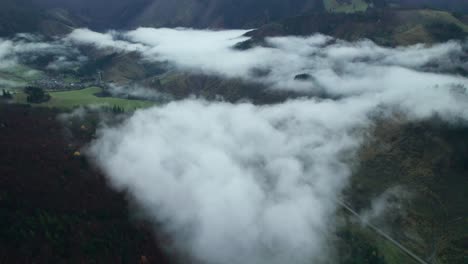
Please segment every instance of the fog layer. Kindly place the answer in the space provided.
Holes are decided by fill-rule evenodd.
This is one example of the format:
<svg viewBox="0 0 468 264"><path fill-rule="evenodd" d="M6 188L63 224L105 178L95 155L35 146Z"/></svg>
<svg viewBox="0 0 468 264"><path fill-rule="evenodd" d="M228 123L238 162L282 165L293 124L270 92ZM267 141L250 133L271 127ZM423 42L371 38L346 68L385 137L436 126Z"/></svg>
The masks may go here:
<svg viewBox="0 0 468 264"><path fill-rule="evenodd" d="M349 43L318 34L307 38L285 37L268 39L266 46L244 51L232 49L234 44L245 39L240 31L203 31L142 28L131 32L101 34L85 30L77 30L68 37L71 42L124 51L139 51L147 61L170 61L182 70L207 73L265 83L272 89L292 89L329 96L324 99L304 98L267 106L257 106L249 103L233 104L192 99L138 111L124 125L100 129L98 139L90 146L90 151L116 188L128 191L158 225L173 238L176 249L203 263L319 263L325 259L331 260L328 236L333 228L336 203L351 174L350 163L355 161L355 153L375 119L395 114L412 121L430 118L437 115L449 122L466 119L468 115L467 79L453 73L467 66L463 59L466 54L462 43L452 42L428 47L421 45L404 48L382 48L368 41ZM251 71L263 70L266 74L256 75Z"/></svg>

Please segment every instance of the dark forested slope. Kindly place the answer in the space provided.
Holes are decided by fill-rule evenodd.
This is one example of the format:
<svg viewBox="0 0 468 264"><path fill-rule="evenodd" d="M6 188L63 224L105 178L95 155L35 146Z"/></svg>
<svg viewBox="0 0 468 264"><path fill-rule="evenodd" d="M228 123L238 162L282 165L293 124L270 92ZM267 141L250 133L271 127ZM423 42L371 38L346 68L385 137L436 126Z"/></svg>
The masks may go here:
<svg viewBox="0 0 468 264"><path fill-rule="evenodd" d="M433 43L446 41L452 39L464 39L468 34L468 25L461 19L448 12L429 9L380 9L364 13L348 14L331 14L315 12L286 19L280 22L268 24L258 29L247 33L254 38L238 46L241 48L247 48L256 43L262 42L263 37L285 35L310 35L318 32L324 34L351 41L363 39L370 39L379 44L388 46L409 45L419 43Z"/></svg>

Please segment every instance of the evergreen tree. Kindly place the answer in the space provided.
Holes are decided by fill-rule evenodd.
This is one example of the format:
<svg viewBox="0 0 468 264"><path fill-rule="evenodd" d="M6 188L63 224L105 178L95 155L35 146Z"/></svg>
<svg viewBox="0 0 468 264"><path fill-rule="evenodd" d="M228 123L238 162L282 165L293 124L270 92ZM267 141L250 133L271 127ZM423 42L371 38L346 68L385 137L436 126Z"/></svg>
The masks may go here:
<svg viewBox="0 0 468 264"><path fill-rule="evenodd" d="M12 99L13 97L11 93L12 92L10 92L7 90L3 89L2 92L2 98L5 99Z"/></svg>

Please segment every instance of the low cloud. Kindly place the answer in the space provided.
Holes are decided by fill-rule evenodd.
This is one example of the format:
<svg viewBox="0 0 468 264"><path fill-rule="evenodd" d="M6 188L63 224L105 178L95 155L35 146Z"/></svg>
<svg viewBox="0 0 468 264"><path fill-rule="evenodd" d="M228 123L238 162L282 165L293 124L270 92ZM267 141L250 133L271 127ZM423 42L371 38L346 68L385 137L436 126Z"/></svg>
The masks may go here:
<svg viewBox="0 0 468 264"><path fill-rule="evenodd" d="M16 59L10 55L13 49L13 42L9 40L1 39L0 40L0 69L4 69L10 67L12 67L16 65Z"/></svg>
<svg viewBox="0 0 468 264"><path fill-rule="evenodd" d="M20 82L16 81L7 80L0 78L0 86L3 87L13 88L23 86L26 84L24 82Z"/></svg>
<svg viewBox="0 0 468 264"><path fill-rule="evenodd" d="M106 33L100 33L92 31L88 29L77 29L70 33L65 40L71 43L81 45L90 45L98 48L107 49L113 49L119 51L142 51L146 48L144 45L136 43L135 44L128 41L123 34L116 31L110 31Z"/></svg>
<svg viewBox="0 0 468 264"><path fill-rule="evenodd" d="M158 92L157 90L142 86L136 84L120 85L112 83L107 85L106 91L111 95L115 97L123 98L136 99L143 99L160 102L166 102L172 99L170 95L169 95Z"/></svg>
<svg viewBox="0 0 468 264"><path fill-rule="evenodd" d="M202 263L309 263L327 258L324 247L335 206L334 199L346 182L350 172L345 162L347 153L354 151L359 142L359 135L351 129L369 123L364 111L370 106L364 104L356 106L343 102L299 100L273 106L259 107L249 104L212 103L196 100L188 100L138 112L122 126L100 130L99 139L90 147L90 152L110 177L114 186L119 189L127 190L172 237L178 250L186 253ZM343 116L339 104L348 114Z"/></svg>
<svg viewBox="0 0 468 264"><path fill-rule="evenodd" d="M311 97L287 101L281 104L258 106L249 103L231 104L190 99L137 112L121 126L102 128L88 151L109 177L115 188L126 190L146 211L154 222L172 237L177 250L202 263L230 264L235 263L321 263L332 258L326 248L329 231L333 229L336 200L347 185L351 173L350 163L376 118L397 113L413 121L432 118L435 114L449 122L468 118L468 79L453 73L455 68L466 68L463 58L465 49L462 43L452 42L431 46L418 45L404 48L383 48L369 41L349 43L318 34L307 38L289 37L269 38L266 46L244 51L231 49L234 44L245 39L240 31L199 31L183 29L143 29L111 35L104 33L100 44L86 38L87 43L107 48L137 51L148 61L168 61L183 70L240 78L266 84L272 89L286 89L331 95L328 99ZM367 214L369 221L379 215L383 204L378 200ZM76 30L70 38L84 42ZM264 70L265 74L251 75L256 69Z"/></svg>
<svg viewBox="0 0 468 264"><path fill-rule="evenodd" d="M0 39L0 70L7 70L21 65L25 65L52 70L64 70L76 68L84 63L88 59L84 56L83 56L76 46L73 46L61 39L50 41L43 39L40 35L26 34L17 34L13 39Z"/></svg>
<svg viewBox="0 0 468 264"><path fill-rule="evenodd" d="M70 70L76 69L77 68L85 64L88 60L89 59L85 56L76 54L77 56L68 57L63 55L55 55L53 61L49 62L45 69L47 69L55 71Z"/></svg>
<svg viewBox="0 0 468 264"><path fill-rule="evenodd" d="M411 198L411 194L402 186L396 186L386 190L379 196L372 200L370 208L363 210L360 215L362 222L364 225L368 223L376 224L380 227L384 227L387 225L392 225L392 221L396 219L405 213L404 204Z"/></svg>
<svg viewBox="0 0 468 264"><path fill-rule="evenodd" d="M242 35L247 31L236 30L224 31L214 31L183 29L168 29L140 28L134 31L120 32L98 33L83 29L75 30L68 38L70 42L117 50L124 52L140 52L144 59L150 61L170 61L182 70L208 74L214 74L232 78L240 78L264 83L275 89L298 90L311 93L326 92L336 96L374 90L387 89L390 84L393 88L406 89L407 85L425 87L434 80L422 75L429 73L450 73L458 69L468 70L466 59L466 45L455 41L431 46L417 45L408 47L390 48L381 47L370 41L362 41L354 43L337 40L320 34L309 37L282 37L268 38L265 46L257 47L244 51L233 49L235 44L248 39ZM444 83L461 81L453 76L442 79ZM310 77L306 80L294 78L300 73ZM259 76L251 73L259 71L267 73ZM398 78L401 74L405 78Z"/></svg>

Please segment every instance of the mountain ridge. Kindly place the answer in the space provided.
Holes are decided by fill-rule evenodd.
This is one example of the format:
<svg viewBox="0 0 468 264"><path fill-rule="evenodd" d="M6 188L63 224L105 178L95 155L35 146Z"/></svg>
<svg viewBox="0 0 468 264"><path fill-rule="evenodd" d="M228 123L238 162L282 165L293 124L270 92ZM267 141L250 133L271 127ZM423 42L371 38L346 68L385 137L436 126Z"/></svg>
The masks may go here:
<svg viewBox="0 0 468 264"><path fill-rule="evenodd" d="M255 1L245 0L234 1L230 0L125 0L118 1L106 0L85 0L81 1L69 0L21 0L15 1L5 0L1 7L21 4L23 12L30 10L42 10L42 14L51 9L61 9L65 10L75 17L79 17L87 22L86 26L99 31L110 29L131 29L142 26L153 27L182 27L205 28L256 28L269 23L312 12L327 13L352 13L385 8L428 8L464 14L468 13L468 2L453 0L446 1L440 0L329 0L292 0L288 1L276 0L259 0ZM1 8L5 10L9 8Z"/></svg>

